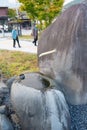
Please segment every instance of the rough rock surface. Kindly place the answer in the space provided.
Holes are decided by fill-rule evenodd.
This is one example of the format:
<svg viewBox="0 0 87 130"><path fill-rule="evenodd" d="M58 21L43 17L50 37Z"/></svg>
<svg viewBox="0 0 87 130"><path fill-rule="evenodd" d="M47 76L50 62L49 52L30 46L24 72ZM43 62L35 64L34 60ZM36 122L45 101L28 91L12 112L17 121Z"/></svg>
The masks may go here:
<svg viewBox="0 0 87 130"><path fill-rule="evenodd" d="M69 104L69 110L71 118L71 129L69 130L87 130L87 104L83 105L73 105Z"/></svg>
<svg viewBox="0 0 87 130"><path fill-rule="evenodd" d="M0 115L0 130L14 130L12 125L10 121L6 116L7 115L1 114Z"/></svg>
<svg viewBox="0 0 87 130"><path fill-rule="evenodd" d="M87 104L87 79L87 1L84 3L83 3L72 6L64 11L61 15L57 17L56 21L54 22L43 32L41 37L39 41L38 48L38 55L40 71L42 73L45 75L50 77L57 81L61 86L61 89L65 95L67 101L71 103L72 104Z"/></svg>
<svg viewBox="0 0 87 130"><path fill-rule="evenodd" d="M3 81L0 81L0 130L21 130L21 127L20 122L14 110L13 109L10 98L10 89L9 89L12 82L13 77L12 79L11 77L11 79L9 79L7 83L9 82L10 84L9 83L7 88L6 82L5 84Z"/></svg>

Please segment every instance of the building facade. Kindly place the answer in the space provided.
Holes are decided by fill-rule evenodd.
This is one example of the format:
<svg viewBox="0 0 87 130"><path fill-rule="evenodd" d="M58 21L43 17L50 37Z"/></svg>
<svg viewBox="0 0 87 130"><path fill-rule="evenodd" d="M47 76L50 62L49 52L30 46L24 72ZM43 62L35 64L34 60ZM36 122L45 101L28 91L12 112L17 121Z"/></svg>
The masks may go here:
<svg viewBox="0 0 87 130"><path fill-rule="evenodd" d="M0 29L5 28L5 27L8 23L8 7L0 7Z"/></svg>

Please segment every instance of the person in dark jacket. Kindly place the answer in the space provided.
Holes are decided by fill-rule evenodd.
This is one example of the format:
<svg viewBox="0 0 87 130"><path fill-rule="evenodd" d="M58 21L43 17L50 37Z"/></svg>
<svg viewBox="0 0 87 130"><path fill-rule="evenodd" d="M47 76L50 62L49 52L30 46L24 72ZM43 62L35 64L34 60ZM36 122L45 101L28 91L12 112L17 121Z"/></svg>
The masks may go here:
<svg viewBox="0 0 87 130"><path fill-rule="evenodd" d="M36 42L37 44L38 36L38 27L37 29L36 24L33 28L33 35L34 39L33 42L35 46L37 45Z"/></svg>
<svg viewBox="0 0 87 130"><path fill-rule="evenodd" d="M17 41L19 49L21 47L19 43L18 32L15 27L14 27L12 31L12 35L13 43L13 47L15 47L16 41Z"/></svg>

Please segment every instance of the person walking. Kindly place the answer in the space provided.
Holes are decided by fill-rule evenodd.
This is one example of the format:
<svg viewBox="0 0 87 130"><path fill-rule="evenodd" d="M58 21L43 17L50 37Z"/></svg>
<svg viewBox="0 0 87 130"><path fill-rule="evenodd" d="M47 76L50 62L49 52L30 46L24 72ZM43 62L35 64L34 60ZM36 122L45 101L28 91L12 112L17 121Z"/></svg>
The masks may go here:
<svg viewBox="0 0 87 130"><path fill-rule="evenodd" d="M36 24L33 29L33 35L34 39L33 42L36 47L38 45L36 44L38 39L38 27L37 29Z"/></svg>
<svg viewBox="0 0 87 130"><path fill-rule="evenodd" d="M17 41L19 49L21 47L19 43L18 32L16 28L14 27L12 31L12 35L13 43L13 47L15 47L16 41Z"/></svg>

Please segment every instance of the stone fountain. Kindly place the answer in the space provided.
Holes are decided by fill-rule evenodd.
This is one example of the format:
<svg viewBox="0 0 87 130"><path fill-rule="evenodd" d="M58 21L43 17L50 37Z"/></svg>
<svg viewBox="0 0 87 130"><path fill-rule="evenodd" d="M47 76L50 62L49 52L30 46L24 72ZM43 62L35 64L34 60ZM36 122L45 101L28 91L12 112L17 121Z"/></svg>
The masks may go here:
<svg viewBox="0 0 87 130"><path fill-rule="evenodd" d="M8 86L10 91L10 97L11 101L10 102L15 113L16 113L17 117L20 122L21 130L87 130L87 2L86 1L77 4L68 8L64 11L57 18L42 34L39 40L38 49L38 60L40 72L36 73L28 73L22 74L7 81ZM10 130L8 129L2 129L0 130ZM2 124L4 123L0 122L2 126Z"/></svg>

